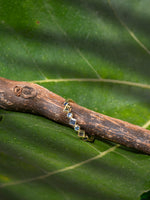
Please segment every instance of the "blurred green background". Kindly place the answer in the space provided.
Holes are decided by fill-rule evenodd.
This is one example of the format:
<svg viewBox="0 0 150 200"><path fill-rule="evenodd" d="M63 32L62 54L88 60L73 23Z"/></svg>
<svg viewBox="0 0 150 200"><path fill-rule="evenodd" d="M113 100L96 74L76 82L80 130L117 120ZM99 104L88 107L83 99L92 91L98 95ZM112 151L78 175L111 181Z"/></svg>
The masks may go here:
<svg viewBox="0 0 150 200"><path fill-rule="evenodd" d="M149 8L150 4L148 0L141 1L137 0L85 0L37 0L0 0L0 76L14 80L35 82L62 96L66 99L70 98L79 104L92 110L148 128L150 117L150 50L150 28L149 24L150 16ZM0 109L0 200L50 200L57 200L61 199L68 200L91 200L95 199L112 200L132 200L149 199L149 193L142 197L143 193L150 190L150 156L122 147L106 141L96 140L94 144L86 143L79 139L72 129L51 121L40 116L5 111Z"/></svg>

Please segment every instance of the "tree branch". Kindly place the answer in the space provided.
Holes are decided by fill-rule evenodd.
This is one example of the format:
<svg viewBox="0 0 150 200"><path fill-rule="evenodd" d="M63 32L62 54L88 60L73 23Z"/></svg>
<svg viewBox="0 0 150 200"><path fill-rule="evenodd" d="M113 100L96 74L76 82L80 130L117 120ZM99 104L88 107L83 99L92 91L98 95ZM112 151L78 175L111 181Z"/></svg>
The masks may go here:
<svg viewBox="0 0 150 200"><path fill-rule="evenodd" d="M0 108L7 110L17 111L22 112L27 112L43 116L49 119L56 121L56 122L70 126L68 117L64 111L64 105L65 99L58 95L50 91L43 87L36 84L25 82L14 81L3 78L0 78ZM125 146L133 148L141 151L145 153L150 154L150 131L140 127L121 120L117 119L101 114L80 106L74 102L68 102L72 109L71 111L79 126L85 131L87 135L92 136L96 138L103 138Z"/></svg>

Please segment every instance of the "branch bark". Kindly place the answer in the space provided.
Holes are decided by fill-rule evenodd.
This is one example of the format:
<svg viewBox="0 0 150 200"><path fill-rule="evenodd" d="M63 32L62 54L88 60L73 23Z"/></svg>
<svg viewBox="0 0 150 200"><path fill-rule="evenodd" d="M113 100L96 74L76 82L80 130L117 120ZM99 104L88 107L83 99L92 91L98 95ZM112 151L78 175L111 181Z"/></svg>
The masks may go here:
<svg viewBox="0 0 150 200"><path fill-rule="evenodd" d="M69 120L64 112L64 105L65 99L62 97L54 93L39 85L27 82L22 82L9 80L4 78L0 78L0 108L7 110L15 111L32 113L34 114L41 115L49 119L56 121L56 122L70 126L69 124ZM69 102L70 107L71 105L73 115L77 122L80 127L85 130L86 134L90 136L95 136L95 138L103 138L125 146L133 148L148 154L150 154L150 131L140 127L121 120L110 117L93 111L78 105L74 102Z"/></svg>

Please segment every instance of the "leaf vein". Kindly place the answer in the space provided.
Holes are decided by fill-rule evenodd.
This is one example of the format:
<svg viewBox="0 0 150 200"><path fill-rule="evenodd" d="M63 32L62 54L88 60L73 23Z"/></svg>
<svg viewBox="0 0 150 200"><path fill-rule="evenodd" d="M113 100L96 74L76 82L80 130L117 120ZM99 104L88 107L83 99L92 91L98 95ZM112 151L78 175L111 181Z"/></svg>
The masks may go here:
<svg viewBox="0 0 150 200"><path fill-rule="evenodd" d="M18 185L20 184L32 182L38 180L42 180L53 175L57 174L71 170L72 170L81 166L89 163L93 161L103 157L112 152L116 150L120 145L116 145L112 147L103 152L102 152L96 156L90 158L86 160L80 162L76 164L61 169L46 173L46 174L31 178L26 179L24 180L20 180L8 183L1 184L0 187L1 188L3 188L9 186Z"/></svg>
<svg viewBox="0 0 150 200"><path fill-rule="evenodd" d="M60 32L70 41L71 41L71 39L67 33L58 22L58 21L54 15L52 13L52 9L53 11L52 6L51 8L49 4L46 4L46 3L44 0L45 8L47 12L50 16L53 21L56 25ZM83 54L84 53L81 53L80 49L74 45L73 44L74 48L78 54L86 63L92 70L96 75L99 79L100 77L100 76L98 72L96 71L94 67L89 61ZM48 9L49 6L50 12Z"/></svg>
<svg viewBox="0 0 150 200"><path fill-rule="evenodd" d="M111 1L112 0L108 0L108 3L111 9L116 17L120 23L127 31L132 38L137 42L139 46L143 49L150 55L150 51L137 37L129 28L121 19L117 13L114 7L112 6Z"/></svg>
<svg viewBox="0 0 150 200"><path fill-rule="evenodd" d="M38 80L34 80L30 82L35 83L43 83L56 82L54 83L63 82L101 82L110 83L124 85L132 86L148 89L150 89L150 85L148 84L139 83L128 81L124 81L112 79L106 79L100 78L100 79L84 78L70 78L66 79L54 79Z"/></svg>

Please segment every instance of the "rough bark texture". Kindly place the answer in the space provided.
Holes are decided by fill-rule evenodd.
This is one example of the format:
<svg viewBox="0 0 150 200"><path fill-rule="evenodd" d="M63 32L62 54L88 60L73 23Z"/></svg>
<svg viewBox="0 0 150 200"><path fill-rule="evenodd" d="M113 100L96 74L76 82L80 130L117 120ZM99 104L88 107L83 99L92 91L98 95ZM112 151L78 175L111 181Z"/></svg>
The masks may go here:
<svg viewBox="0 0 150 200"><path fill-rule="evenodd" d="M23 112L27 112L43 116L60 123L64 124L69 125L69 120L64 112L63 113L65 99L58 95L57 95L50 91L36 84L25 82L12 81L4 78L0 78L0 108L8 110ZM73 115L80 127L85 130L88 135L93 135L97 138L102 138L124 145L128 147L134 148L150 155L150 131L140 127L121 120L110 117L90 110L80 106L74 102L70 102L70 107L71 105Z"/></svg>

